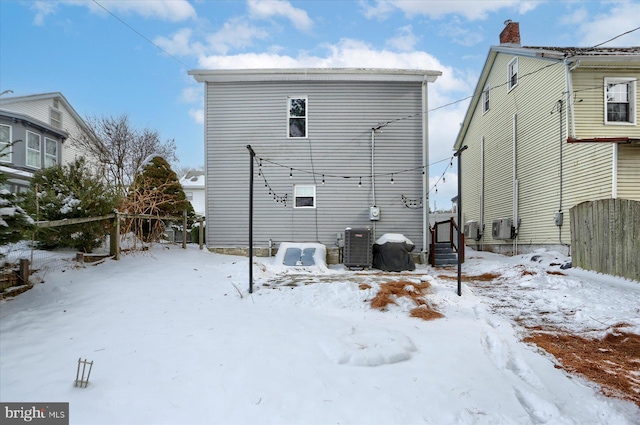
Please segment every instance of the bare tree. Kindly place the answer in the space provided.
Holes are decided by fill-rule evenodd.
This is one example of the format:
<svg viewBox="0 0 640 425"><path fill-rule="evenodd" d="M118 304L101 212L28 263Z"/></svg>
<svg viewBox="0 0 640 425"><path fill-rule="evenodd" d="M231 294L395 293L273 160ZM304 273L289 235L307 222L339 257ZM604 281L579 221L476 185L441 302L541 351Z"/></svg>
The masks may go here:
<svg viewBox="0 0 640 425"><path fill-rule="evenodd" d="M83 151L97 163L98 173L117 189L118 195L125 196L130 185L146 160L154 156L160 156L171 162L177 161L176 146L173 138L162 142L158 132L147 128L140 130L132 126L127 115L123 114L117 117L89 117L85 119L89 130L70 140L74 145Z"/></svg>

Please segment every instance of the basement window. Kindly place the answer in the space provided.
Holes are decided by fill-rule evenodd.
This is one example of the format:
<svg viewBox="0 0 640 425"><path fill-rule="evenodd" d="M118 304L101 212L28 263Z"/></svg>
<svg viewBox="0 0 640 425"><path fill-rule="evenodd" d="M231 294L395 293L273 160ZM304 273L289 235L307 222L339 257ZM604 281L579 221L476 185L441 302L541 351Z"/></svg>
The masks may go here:
<svg viewBox="0 0 640 425"><path fill-rule="evenodd" d="M316 189L315 185L294 185L294 208L316 208Z"/></svg>
<svg viewBox="0 0 640 425"><path fill-rule="evenodd" d="M605 124L635 124L636 118L635 108L636 88L636 83L634 79L630 78L605 78Z"/></svg>
<svg viewBox="0 0 640 425"><path fill-rule="evenodd" d="M288 138L307 138L307 97L288 97Z"/></svg>
<svg viewBox="0 0 640 425"><path fill-rule="evenodd" d="M516 57L510 61L508 65L508 92L514 88L518 85L518 57Z"/></svg>

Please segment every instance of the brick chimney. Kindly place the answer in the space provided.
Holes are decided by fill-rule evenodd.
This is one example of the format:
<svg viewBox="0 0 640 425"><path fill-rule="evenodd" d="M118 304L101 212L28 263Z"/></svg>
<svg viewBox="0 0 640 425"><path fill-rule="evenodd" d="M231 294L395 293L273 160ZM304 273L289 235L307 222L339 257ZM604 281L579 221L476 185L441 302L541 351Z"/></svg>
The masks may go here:
<svg viewBox="0 0 640 425"><path fill-rule="evenodd" d="M520 39L519 22L513 22L510 20L506 20L504 23L506 26L500 34L500 45L515 45L520 46Z"/></svg>

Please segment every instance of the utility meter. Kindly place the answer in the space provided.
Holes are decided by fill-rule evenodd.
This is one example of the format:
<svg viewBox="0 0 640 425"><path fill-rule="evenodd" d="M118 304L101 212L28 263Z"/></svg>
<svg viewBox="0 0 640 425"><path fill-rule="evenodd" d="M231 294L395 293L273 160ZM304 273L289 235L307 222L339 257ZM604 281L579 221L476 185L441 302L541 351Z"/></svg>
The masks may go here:
<svg viewBox="0 0 640 425"><path fill-rule="evenodd" d="M370 219L371 221L375 221L380 220L380 211L379 207L373 206L371 207L370 208Z"/></svg>

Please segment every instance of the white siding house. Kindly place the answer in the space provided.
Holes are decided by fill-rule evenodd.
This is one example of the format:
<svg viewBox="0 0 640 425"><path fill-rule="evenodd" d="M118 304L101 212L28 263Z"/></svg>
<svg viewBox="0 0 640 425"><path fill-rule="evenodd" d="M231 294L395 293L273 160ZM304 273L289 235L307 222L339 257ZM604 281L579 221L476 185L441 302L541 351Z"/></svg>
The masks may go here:
<svg viewBox="0 0 640 425"><path fill-rule="evenodd" d="M260 70L193 70L188 73L205 86L205 147L207 242L209 249L224 252L246 252L249 241L249 190L251 157L248 144L255 153L254 168L254 206L253 241L258 254L273 242L275 246L282 242L319 242L333 250L346 228L370 228L375 237L388 233L402 233L416 244L416 252L426 252L429 237L428 224L428 200L424 198L428 191L427 86L441 75L440 71L360 69L264 69ZM421 200L410 207L406 198ZM379 209L379 215L372 214L372 206Z"/></svg>
<svg viewBox="0 0 640 425"><path fill-rule="evenodd" d="M190 171L182 177L181 177L179 181L184 191L187 198L190 202L196 214L200 216L205 216L205 199L206 195L205 190L205 175L204 171L198 171Z"/></svg>
<svg viewBox="0 0 640 425"><path fill-rule="evenodd" d="M640 76L640 47L624 48L588 48L530 47L520 46L519 23L509 22L500 36L500 45L491 47L468 110L455 143L455 150L468 146L462 154L462 207L463 223L478 223L479 233L466 238L466 243L479 248L507 253L528 252L543 246L569 253L571 239L568 209L584 201L621 197L640 201L640 114L638 110L637 80ZM510 220L512 228L501 235L494 232Z"/></svg>

